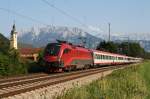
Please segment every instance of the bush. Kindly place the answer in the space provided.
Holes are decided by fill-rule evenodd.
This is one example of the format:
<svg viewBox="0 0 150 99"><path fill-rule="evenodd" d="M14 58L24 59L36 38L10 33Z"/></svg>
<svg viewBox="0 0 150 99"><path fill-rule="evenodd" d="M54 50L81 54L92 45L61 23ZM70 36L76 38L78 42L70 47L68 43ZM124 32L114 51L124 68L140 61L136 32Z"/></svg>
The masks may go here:
<svg viewBox="0 0 150 99"><path fill-rule="evenodd" d="M5 76L15 75L19 74L23 74L27 73L27 68L26 64L22 63L15 59L11 57L5 56L7 55L0 54L1 58L0 56L0 75Z"/></svg>

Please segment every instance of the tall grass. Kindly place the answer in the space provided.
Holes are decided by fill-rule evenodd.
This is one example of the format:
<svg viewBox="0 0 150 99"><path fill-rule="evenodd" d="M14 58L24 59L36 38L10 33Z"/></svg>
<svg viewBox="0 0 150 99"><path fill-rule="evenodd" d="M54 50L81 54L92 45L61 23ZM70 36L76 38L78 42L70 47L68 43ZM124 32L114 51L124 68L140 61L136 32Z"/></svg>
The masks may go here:
<svg viewBox="0 0 150 99"><path fill-rule="evenodd" d="M149 88L147 88L148 83L150 84L150 80L150 75L148 75L148 69L150 74L150 62L146 62L141 65L137 66L134 66L121 70L114 71L113 73L108 76L104 78L102 78L91 83L91 84L80 87L76 87L67 91L67 92L55 98L58 99L141 99L146 98L149 94L150 85L149 86ZM143 76L148 79L149 79L149 81L146 81L143 77ZM142 69L145 68L145 64L147 69ZM148 65L149 63L149 67ZM146 71L147 73L145 73ZM146 84L147 82L147 86ZM149 97L148 99L150 99Z"/></svg>
<svg viewBox="0 0 150 99"><path fill-rule="evenodd" d="M142 74L142 76L145 80L148 91L148 95L146 99L150 99L150 61L147 61L143 63L140 67L138 72L139 72L141 76Z"/></svg>

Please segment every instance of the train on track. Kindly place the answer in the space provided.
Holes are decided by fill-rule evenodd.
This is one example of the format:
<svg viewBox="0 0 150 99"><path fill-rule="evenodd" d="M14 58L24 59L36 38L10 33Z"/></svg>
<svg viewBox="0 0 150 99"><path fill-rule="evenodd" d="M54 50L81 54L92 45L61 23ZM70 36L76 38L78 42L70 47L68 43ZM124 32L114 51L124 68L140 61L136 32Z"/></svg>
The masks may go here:
<svg viewBox="0 0 150 99"><path fill-rule="evenodd" d="M85 48L81 46L74 45L65 41L58 41L58 43L49 43L46 47L44 51L44 55L43 58L45 63L45 67L48 72L54 72L69 71L79 69L83 69L97 67L103 66L116 65L127 64L139 62L143 59L141 58L139 58L131 57L123 55L112 53L107 52L103 51L94 50L86 48Z"/></svg>

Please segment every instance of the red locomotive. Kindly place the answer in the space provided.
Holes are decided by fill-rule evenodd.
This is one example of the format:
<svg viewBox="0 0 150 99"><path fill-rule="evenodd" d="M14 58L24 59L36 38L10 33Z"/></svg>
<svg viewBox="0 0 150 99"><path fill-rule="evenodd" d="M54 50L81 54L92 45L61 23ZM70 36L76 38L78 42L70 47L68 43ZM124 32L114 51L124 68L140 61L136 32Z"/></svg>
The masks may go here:
<svg viewBox="0 0 150 99"><path fill-rule="evenodd" d="M111 53L101 51L93 50L88 49L80 46L73 45L70 43L65 42L67 41L58 41L58 43L49 43L46 47L44 53L44 60L46 64L46 67L49 72L58 71L67 71L84 68L95 67L103 65L109 65L124 64L136 62L138 62L142 59L140 58L138 58L130 57L122 55Z"/></svg>
<svg viewBox="0 0 150 99"><path fill-rule="evenodd" d="M80 68L86 68L92 65L93 65L93 59L92 61L93 57L91 51L91 50L78 46L76 46L66 42L61 42L57 43L52 43L48 44L46 48L45 47L44 60L45 61L47 66L48 66L48 70L56 71L61 70L66 70L68 71Z"/></svg>

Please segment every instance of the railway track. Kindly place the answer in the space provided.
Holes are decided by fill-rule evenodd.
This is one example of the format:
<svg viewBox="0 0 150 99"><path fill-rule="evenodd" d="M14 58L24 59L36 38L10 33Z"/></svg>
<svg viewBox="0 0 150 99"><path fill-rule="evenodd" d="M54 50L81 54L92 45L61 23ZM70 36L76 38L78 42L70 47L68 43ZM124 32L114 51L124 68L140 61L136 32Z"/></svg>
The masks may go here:
<svg viewBox="0 0 150 99"><path fill-rule="evenodd" d="M71 72L67 73L62 73L47 75L49 74L40 74L29 76L20 77L5 79L0 79L0 98L2 98L15 95L18 94L30 91L40 88L46 87L47 86L54 85L56 84L65 82L71 80L83 77L94 74L110 70L123 67L123 66L118 65L120 66L113 66L98 68L84 70Z"/></svg>
<svg viewBox="0 0 150 99"><path fill-rule="evenodd" d="M20 80L27 79L32 78L30 79L37 77L39 77L47 75L48 74L42 73L36 73L32 74L22 75L9 77L4 77L0 78L0 83L2 83L14 81L17 80L15 81Z"/></svg>

